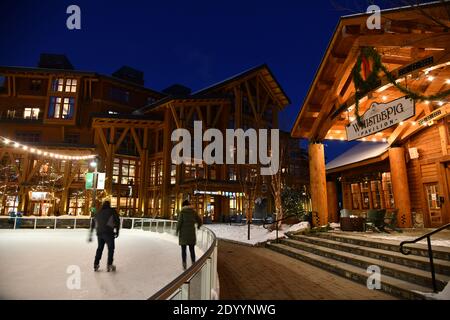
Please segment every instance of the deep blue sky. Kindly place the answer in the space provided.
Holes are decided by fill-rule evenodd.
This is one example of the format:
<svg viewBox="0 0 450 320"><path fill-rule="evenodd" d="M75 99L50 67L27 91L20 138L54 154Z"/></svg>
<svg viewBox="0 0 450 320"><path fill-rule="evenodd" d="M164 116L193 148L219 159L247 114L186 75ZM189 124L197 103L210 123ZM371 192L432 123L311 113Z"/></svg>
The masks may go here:
<svg viewBox="0 0 450 320"><path fill-rule="evenodd" d="M0 4L0 65L25 66L36 66L40 53L65 53L77 69L110 74L123 65L128 65L145 72L145 85L159 91L174 83L180 83L196 90L262 63L267 63L292 101L292 105L287 108L280 117L281 129L290 130L340 16L365 11L370 1L343 0L285 1L245 0L123 1L36 1L2 0ZM75 3L81 7L81 30L67 30L66 25L66 7ZM327 157L329 161L351 144L340 142L327 143ZM400 1L375 1L382 9L395 6Z"/></svg>

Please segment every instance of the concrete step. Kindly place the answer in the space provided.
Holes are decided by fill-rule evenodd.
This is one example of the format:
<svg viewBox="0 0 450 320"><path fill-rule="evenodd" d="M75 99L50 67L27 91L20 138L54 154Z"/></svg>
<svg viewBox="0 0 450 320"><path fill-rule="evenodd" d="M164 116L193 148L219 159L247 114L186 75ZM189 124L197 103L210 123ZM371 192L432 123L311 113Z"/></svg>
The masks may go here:
<svg viewBox="0 0 450 320"><path fill-rule="evenodd" d="M380 239L369 238L362 235L353 235L343 234L339 232L324 232L315 234L319 237L324 238L336 241L368 247L376 248L390 251L399 252L399 247L400 241ZM428 258L428 250L427 245L423 244L414 244L409 244L405 246L412 251L410 255L414 255ZM432 246L434 258L443 260L450 261L450 247Z"/></svg>
<svg viewBox="0 0 450 320"><path fill-rule="evenodd" d="M278 252L321 268L365 285L367 285L367 280L370 275L362 268L343 262L299 249L280 243L267 243L266 247ZM432 292L429 288L391 277L382 272L381 279L381 290L387 293L403 299L426 299L425 297L416 291L423 292Z"/></svg>
<svg viewBox="0 0 450 320"><path fill-rule="evenodd" d="M290 239L281 240L282 244L301 250L306 251L321 256L359 267L365 270L371 265L375 265L380 267L382 275L390 276L400 280L406 281L430 288L431 291L432 285L431 276L430 272L382 260L381 259L368 257L365 251L362 255L356 252L352 253L345 251L340 248L334 249L325 246L321 243L311 243L303 242L307 239L298 240ZM450 277L436 273L436 281L438 290L442 290L450 279ZM359 251L364 251L364 249L359 249Z"/></svg>
<svg viewBox="0 0 450 320"><path fill-rule="evenodd" d="M312 244L318 245L332 249L348 252L359 255L405 266L419 269L427 271L430 278L430 267L429 258L417 255L405 255L400 252L397 245L397 251L388 250L343 242L329 239L325 237L315 236L293 235L289 238L296 240ZM450 261L434 258L433 260L436 272L445 275L450 276Z"/></svg>

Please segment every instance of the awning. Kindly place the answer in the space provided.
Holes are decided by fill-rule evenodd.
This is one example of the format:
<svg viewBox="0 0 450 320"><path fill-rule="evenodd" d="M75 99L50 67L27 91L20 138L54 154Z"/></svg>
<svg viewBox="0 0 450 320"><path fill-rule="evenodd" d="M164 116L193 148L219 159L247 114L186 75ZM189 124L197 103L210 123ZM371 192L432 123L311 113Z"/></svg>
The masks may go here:
<svg viewBox="0 0 450 320"><path fill-rule="evenodd" d="M345 152L326 164L326 171L342 167L382 156L389 148L389 143L371 142L361 142ZM379 160L383 160L381 157Z"/></svg>

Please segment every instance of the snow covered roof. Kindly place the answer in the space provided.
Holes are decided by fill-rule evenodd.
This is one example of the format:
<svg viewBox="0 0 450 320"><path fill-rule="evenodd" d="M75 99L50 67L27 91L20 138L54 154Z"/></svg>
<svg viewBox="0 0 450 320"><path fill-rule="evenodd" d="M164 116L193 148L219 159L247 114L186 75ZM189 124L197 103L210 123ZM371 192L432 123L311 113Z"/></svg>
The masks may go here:
<svg viewBox="0 0 450 320"><path fill-rule="evenodd" d="M389 143L379 142L361 142L345 152L326 164L326 170L334 169L355 163L374 158L380 156L387 151L389 147Z"/></svg>

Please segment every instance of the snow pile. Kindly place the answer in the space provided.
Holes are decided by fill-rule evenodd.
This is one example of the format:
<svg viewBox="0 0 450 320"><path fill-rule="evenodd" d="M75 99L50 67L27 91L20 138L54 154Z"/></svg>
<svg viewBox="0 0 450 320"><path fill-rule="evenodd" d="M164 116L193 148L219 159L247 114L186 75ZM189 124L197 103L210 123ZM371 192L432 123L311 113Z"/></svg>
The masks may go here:
<svg viewBox="0 0 450 320"><path fill-rule="evenodd" d="M290 232L297 232L305 230L310 229L310 225L309 222L302 222L289 226L288 229L284 230L285 233Z"/></svg>
<svg viewBox="0 0 450 320"><path fill-rule="evenodd" d="M371 238L388 240L399 241L399 242L404 241L413 240L417 238L418 237L406 236L382 235L373 234L371 234L370 236ZM442 239L438 240L433 240L432 238L431 243L434 246L450 247L450 240L446 240ZM427 244L427 240L425 238L424 240L417 242L419 244Z"/></svg>
<svg viewBox="0 0 450 320"><path fill-rule="evenodd" d="M330 223L330 227L333 229L340 229L340 223Z"/></svg>
<svg viewBox="0 0 450 320"><path fill-rule="evenodd" d="M276 239L276 232L275 230L271 232L263 227L262 225L250 225L250 240L248 240L248 225L240 225L218 224L209 224L204 227L206 227L214 232L217 238L226 240L230 240L246 244L254 245L268 241ZM284 237L285 232L291 232L305 230L309 228L309 222L301 222L291 226L286 225L282 225L282 229L278 231L278 238Z"/></svg>
<svg viewBox="0 0 450 320"><path fill-rule="evenodd" d="M450 300L450 281L443 290L444 291L442 291L438 293L425 293L417 291L415 291L431 299L442 300Z"/></svg>
<svg viewBox="0 0 450 320"><path fill-rule="evenodd" d="M177 238L171 235L138 230L121 230L120 236L116 240L115 258L114 263L117 267L117 273L106 273L107 248L104 249L99 272L93 272L93 262L97 244L96 237L92 243L87 242L89 230L43 230L0 230L0 299L147 299L182 273L181 256ZM69 289L66 283L71 283L74 272L71 266L79 267L81 284L79 289L73 288ZM197 260L204 253L196 246ZM188 267L191 262L188 256Z"/></svg>

